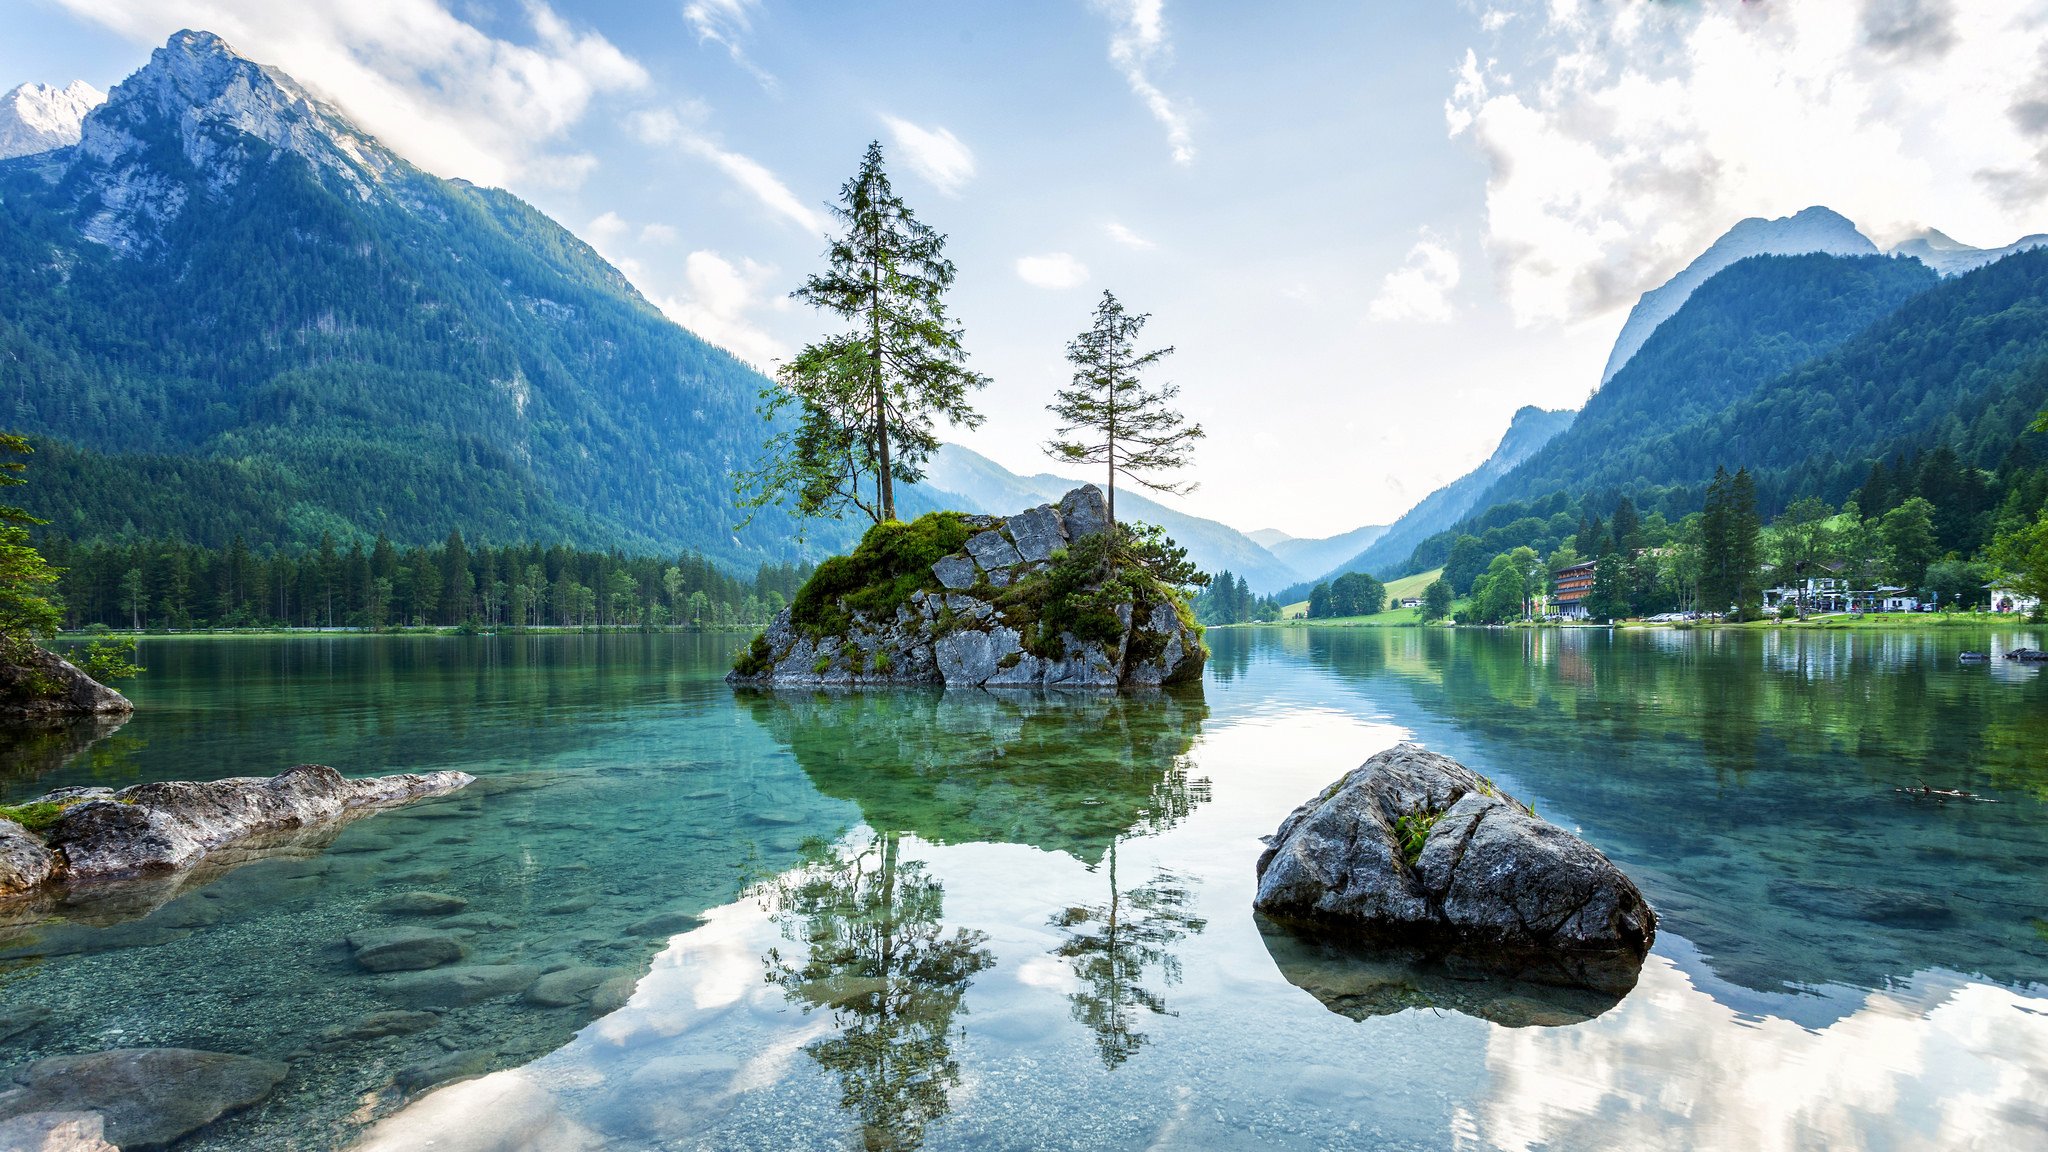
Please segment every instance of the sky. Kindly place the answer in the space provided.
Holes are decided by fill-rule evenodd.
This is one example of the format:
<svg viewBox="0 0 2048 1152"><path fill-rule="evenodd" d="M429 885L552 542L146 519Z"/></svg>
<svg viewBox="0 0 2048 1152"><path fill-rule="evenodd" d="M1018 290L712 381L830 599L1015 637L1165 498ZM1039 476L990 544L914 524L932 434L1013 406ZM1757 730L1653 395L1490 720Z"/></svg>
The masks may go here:
<svg viewBox="0 0 2048 1152"><path fill-rule="evenodd" d="M204 28L316 90L423 169L511 189L588 240L675 320L767 370L834 324L787 296L822 261L830 203L871 139L881 141L898 191L948 242L960 272L952 300L973 366L993 381L976 399L986 424L950 437L1021 473L1056 470L1039 448L1055 428L1044 406L1069 372L1062 354L1105 290L1151 318L1145 339L1177 349L1156 376L1207 431L1181 508L1235 525L1318 537L1389 520L1487 456L1519 406L1579 407L1592 390L1629 307L1739 220L1827 204L1887 244L1928 225L1981 247L2048 230L2048 0L1422 0L1248 5L1212 0L875 0L0 0L0 89L20 82L116 84L176 29Z"/></svg>

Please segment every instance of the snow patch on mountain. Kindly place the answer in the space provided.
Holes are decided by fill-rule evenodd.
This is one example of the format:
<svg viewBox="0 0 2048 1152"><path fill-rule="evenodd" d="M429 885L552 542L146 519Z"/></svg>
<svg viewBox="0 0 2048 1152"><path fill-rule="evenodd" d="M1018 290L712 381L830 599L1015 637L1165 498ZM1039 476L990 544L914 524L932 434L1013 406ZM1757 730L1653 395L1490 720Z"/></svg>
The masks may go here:
<svg viewBox="0 0 2048 1152"><path fill-rule="evenodd" d="M105 101L107 95L83 81L75 81L61 89L36 83L22 84L0 98L0 160L44 152L76 144L80 138L82 122L92 109Z"/></svg>

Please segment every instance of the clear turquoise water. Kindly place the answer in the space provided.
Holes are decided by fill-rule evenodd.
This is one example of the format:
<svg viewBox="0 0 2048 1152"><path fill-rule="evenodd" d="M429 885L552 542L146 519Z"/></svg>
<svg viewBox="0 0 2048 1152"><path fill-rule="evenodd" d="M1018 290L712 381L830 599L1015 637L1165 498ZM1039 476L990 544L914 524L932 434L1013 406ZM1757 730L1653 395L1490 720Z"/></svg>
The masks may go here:
<svg viewBox="0 0 2048 1152"><path fill-rule="evenodd" d="M719 679L734 637L659 636L150 641L136 719L110 736L15 742L0 774L9 801L61 785L267 773L310 759L360 773L459 767L481 778L461 795L352 823L323 851L259 860L130 908L76 907L62 920L0 931L0 1062L111 1047L181 1045L288 1059L292 1074L268 1101L184 1142L190 1148L1884 1148L2041 1146L2048 1141L2048 689L2036 666L1958 667L1959 649L2045 644L2042 632L1777 633L1223 631L1202 693L1125 699L913 693L736 697ZM1291 807L1372 753L1411 738L1464 760L1595 843L1638 878L1664 923L1637 990L1595 1019L1559 1026L1501 1027L1451 1006L1361 1011L1360 973L1262 936L1248 909L1259 842ZM399 922L455 930L496 985L472 997L440 977L396 978L357 971L342 937ZM402 916L378 901L420 890L466 902L452 918ZM1936 804L1894 790L1924 784L1984 798ZM528 992L550 970L574 977L569 997ZM363 1023L396 1010L417 1030L381 1036Z"/></svg>

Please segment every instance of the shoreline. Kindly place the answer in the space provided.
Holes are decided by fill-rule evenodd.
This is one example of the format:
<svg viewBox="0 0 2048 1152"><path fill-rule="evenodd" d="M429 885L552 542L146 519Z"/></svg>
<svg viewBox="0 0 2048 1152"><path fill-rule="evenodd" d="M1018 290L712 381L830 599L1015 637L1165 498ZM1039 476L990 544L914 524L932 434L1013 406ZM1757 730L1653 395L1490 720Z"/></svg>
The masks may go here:
<svg viewBox="0 0 2048 1152"><path fill-rule="evenodd" d="M1444 621L1426 623L1411 619L1378 621L1375 617L1356 617L1322 620L1296 618L1279 621L1205 625L1211 629L1288 628L1336 629L1445 629L1670 630L1677 631L1710 630L1764 631L1773 629L1839 631L1932 630L1971 628L2035 628L2045 626L2017 613L1910 613L1898 612L1850 617L1845 614L1809 617L1805 620L1770 618L1742 622L1722 621L1659 621L1623 620L1606 623L1571 621L1522 621L1498 625L1462 624Z"/></svg>

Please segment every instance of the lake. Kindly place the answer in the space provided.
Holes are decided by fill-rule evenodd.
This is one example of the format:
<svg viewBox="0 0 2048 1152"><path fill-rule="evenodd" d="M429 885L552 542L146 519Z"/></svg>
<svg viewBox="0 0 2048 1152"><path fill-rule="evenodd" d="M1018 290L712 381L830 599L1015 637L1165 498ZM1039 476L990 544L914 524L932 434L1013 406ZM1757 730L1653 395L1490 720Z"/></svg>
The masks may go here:
<svg viewBox="0 0 2048 1152"><path fill-rule="evenodd" d="M268 774L311 760L357 774L460 768L480 779L455 796L352 822L327 845L218 870L121 908L0 932L0 1064L111 1047L184 1046L288 1061L290 1073L266 1101L176 1145L180 1149L952 1149L2003 1148L2048 1146L2048 691L2038 665L1959 666L1958 650L2048 645L2048 632L1220 630L1202 691L1130 698L921 693L735 695L721 680L736 636L656 635L148 640L125 727L14 740L0 774L8 802L63 785ZM1587 1018L1547 1018L1482 985L1448 990L1264 933L1250 911L1260 836L1346 770L1402 739L1455 756L1607 853L1636 879L1661 916L1660 937L1633 993ZM399 924L456 935L469 955L456 967L380 976L355 967L345 937ZM1942 802L1899 791L1924 785L1975 795Z"/></svg>

